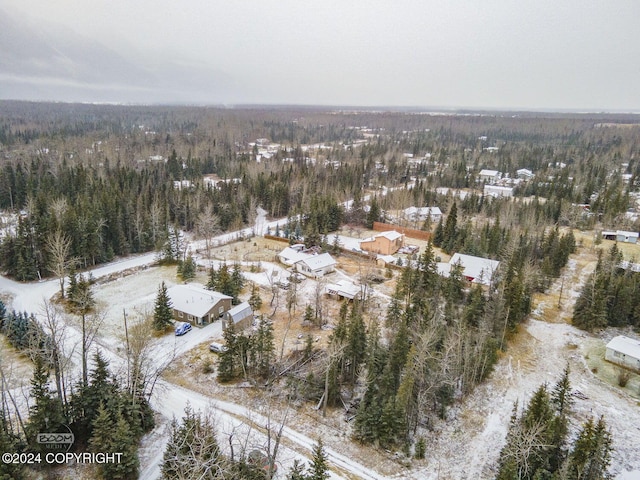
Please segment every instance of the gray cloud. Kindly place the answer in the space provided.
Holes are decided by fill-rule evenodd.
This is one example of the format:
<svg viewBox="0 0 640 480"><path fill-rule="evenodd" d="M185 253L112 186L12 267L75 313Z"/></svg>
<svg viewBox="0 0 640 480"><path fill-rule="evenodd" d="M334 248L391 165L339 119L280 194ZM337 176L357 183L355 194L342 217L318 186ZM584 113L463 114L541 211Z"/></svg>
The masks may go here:
<svg viewBox="0 0 640 480"><path fill-rule="evenodd" d="M105 0L86 1L0 0L0 5L22 24L26 19L38 29L48 23L86 39L69 55L79 70L88 65L80 81L91 83L89 70L110 76L109 68L119 73L108 82L162 93L156 101L171 101L431 106L517 108L640 109L640 67L640 31L634 24L640 16L640 4L633 0L610 2L587 0L516 2L509 0L389 1L369 0L302 2L298 0L248 0L237 2L194 0L189 2ZM36 53L32 50L5 60L11 74L34 74L34 62L46 69L50 63L61 71L62 58L48 52ZM100 65L91 55L102 48L111 60Z"/></svg>

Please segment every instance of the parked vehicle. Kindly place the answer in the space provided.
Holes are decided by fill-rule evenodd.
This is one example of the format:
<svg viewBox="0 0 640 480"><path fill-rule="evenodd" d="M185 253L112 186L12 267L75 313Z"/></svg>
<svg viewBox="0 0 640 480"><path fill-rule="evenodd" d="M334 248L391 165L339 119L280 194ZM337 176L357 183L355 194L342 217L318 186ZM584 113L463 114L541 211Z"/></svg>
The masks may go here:
<svg viewBox="0 0 640 480"><path fill-rule="evenodd" d="M190 323L186 322L182 322L176 326L175 333L176 336L181 336L185 334L191 330L192 329L192 325Z"/></svg>
<svg viewBox="0 0 640 480"><path fill-rule="evenodd" d="M215 353L223 353L227 351L227 347L225 345L215 342L214 342L210 344L209 349L211 351Z"/></svg>

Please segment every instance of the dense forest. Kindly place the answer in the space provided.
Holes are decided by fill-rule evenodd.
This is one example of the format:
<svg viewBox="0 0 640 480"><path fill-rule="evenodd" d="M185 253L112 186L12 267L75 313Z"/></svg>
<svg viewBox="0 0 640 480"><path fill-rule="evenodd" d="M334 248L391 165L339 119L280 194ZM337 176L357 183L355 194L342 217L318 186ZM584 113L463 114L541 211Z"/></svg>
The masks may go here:
<svg viewBox="0 0 640 480"><path fill-rule="evenodd" d="M306 325L334 324L327 349L317 349L309 335L302 350L286 360L277 354L272 325L263 318L252 336L230 328L224 332L227 349L221 353L217 376L220 382L250 379L261 384L286 383L286 401L314 402L323 412L343 405L349 413L351 438L360 443L424 456L424 435L488 375L532 309L532 296L546 290L560 275L578 246L573 230L639 230L640 126L634 116L487 112L440 114L412 111L328 111L311 108L210 108L74 105L0 102L0 271L21 282L58 277L62 307L90 324L93 313L91 278L77 273L128 254L155 251L168 262L177 262L182 280L194 277L195 264L179 246L182 231L207 240L220 233L254 226L258 207L271 219L283 219L274 235L332 251L331 234L345 225L369 229L375 221L388 221L432 232L425 251L396 270L397 285L383 317L376 316L367 298L342 305L336 318L326 318L312 299L297 315ZM122 443L128 459L121 471L101 470L103 478L133 478L137 473L136 442L153 427L153 416L146 398L159 371L145 370L143 350L135 360L142 362L119 381L99 352L91 358L84 342L82 378L65 383L54 330L41 327L30 313L9 312L0 304L1 329L15 348L28 350L36 366L32 382L33 407L22 431L12 429L3 404L1 441L10 450L24 450L26 434L38 430L45 419L70 426L87 447L96 451ZM603 419L584 424L573 447L567 446L567 373L555 387L541 386L521 413L515 408L497 478L584 478L550 476L584 468L581 442L597 441L601 449L590 453L600 464L591 478L605 478L611 442ZM638 271L614 248L600 257L575 306L573 324L588 330L610 325L639 327ZM189 469L193 462L228 469L228 475L202 478L270 478L276 459L269 457L267 473L244 457L236 459L222 455L209 418L188 409L181 420L174 419L162 469L165 479L205 474ZM439 254L463 253L501 261L499 269L488 283L470 285L455 264L447 278L438 274ZM238 264L209 269L207 287L229 294L236 305L243 289L256 309L263 303L256 287L244 281ZM288 478L327 478L321 441L308 468L296 464ZM409 223L398 213L409 206L439 205L446 218ZM512 197L485 195L482 169L497 169L504 184L512 187ZM164 282L157 291L155 331L162 331L171 321ZM512 451L529 434L545 441L525 466ZM199 442L197 453L182 450L185 442ZM52 390L46 382L50 369L58 381ZM518 179L521 168L531 172L531 178ZM22 470L0 472L18 479Z"/></svg>

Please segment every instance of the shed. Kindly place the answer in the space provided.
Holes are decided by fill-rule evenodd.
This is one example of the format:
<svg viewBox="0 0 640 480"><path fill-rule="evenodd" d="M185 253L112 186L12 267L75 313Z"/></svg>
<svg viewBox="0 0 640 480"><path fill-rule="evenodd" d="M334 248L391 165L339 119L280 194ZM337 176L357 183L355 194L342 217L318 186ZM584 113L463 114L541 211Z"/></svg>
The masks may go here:
<svg viewBox="0 0 640 480"><path fill-rule="evenodd" d="M616 240L619 242L634 243L634 244L638 242L638 238L639 236L638 232L621 231L619 230L617 231L616 232Z"/></svg>
<svg viewBox="0 0 640 480"><path fill-rule="evenodd" d="M230 324L234 324L237 330L241 330L251 325L253 321L253 310L248 302L243 302L224 313L222 323L222 329L225 330Z"/></svg>
<svg viewBox="0 0 640 480"><path fill-rule="evenodd" d="M640 372L640 341L621 335L613 338L606 346L605 359L611 362L636 371Z"/></svg>
<svg viewBox="0 0 640 480"><path fill-rule="evenodd" d="M360 288L351 282L347 280L342 279L334 284L327 284L325 288L326 293L330 295L334 295L352 300L355 298L359 298L361 294Z"/></svg>

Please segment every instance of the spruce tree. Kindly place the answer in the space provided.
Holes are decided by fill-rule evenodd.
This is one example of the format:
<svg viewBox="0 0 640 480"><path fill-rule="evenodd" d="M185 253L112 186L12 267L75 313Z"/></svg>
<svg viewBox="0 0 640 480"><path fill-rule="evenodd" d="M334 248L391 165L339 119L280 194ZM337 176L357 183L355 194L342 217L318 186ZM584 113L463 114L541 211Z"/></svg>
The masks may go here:
<svg viewBox="0 0 640 480"><path fill-rule="evenodd" d="M319 439L313 449L313 457L308 469L308 473L306 477L307 480L326 480L330 477L328 459L321 439Z"/></svg>
<svg viewBox="0 0 640 480"><path fill-rule="evenodd" d="M571 480L605 480L609 478L608 469L611 463L612 443L611 435L604 420L601 416L596 425L594 423L593 418L589 418L580 431L568 459L568 473L567 477Z"/></svg>
<svg viewBox="0 0 640 480"><path fill-rule="evenodd" d="M30 450L34 452L44 452L47 448L47 444L40 444L36 442L38 433L53 433L61 431L66 431L64 425L66 421L63 414L63 408L57 395L53 395L48 386L49 378L49 372L47 368L40 357L36 357L35 359L30 396L34 399L34 403L29 407L29 419L25 426L25 434L30 446Z"/></svg>
<svg viewBox="0 0 640 480"><path fill-rule="evenodd" d="M259 291L259 287L254 283L252 283L251 292L250 298L249 298L248 302L254 312L256 312L260 309L262 305L262 300Z"/></svg>
<svg viewBox="0 0 640 480"><path fill-rule="evenodd" d="M172 302L168 295L166 286L164 280L159 287L155 303L153 321L153 328L157 331L163 331L173 324L173 317Z"/></svg>
<svg viewBox="0 0 640 480"><path fill-rule="evenodd" d="M191 255L188 255L184 261L179 261L178 264L177 271L178 275L183 281L187 281L191 279L195 278L197 266L195 261Z"/></svg>

